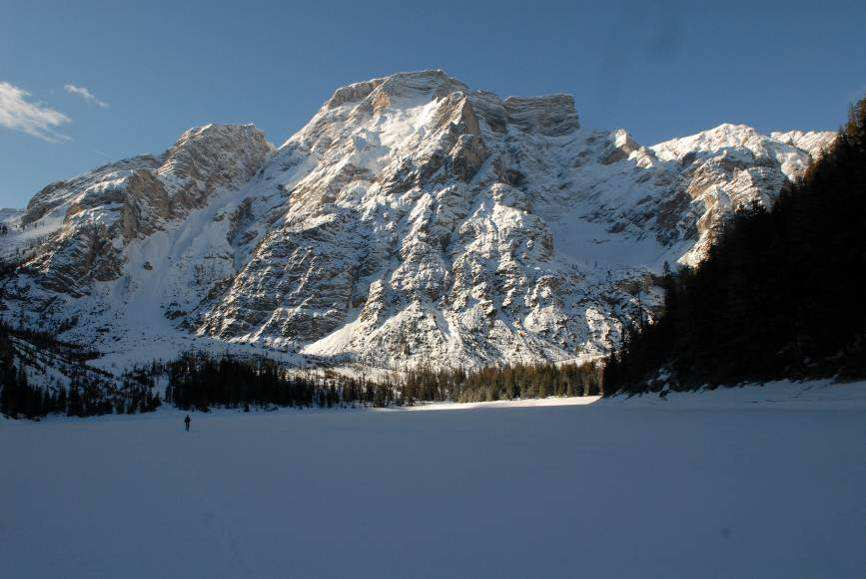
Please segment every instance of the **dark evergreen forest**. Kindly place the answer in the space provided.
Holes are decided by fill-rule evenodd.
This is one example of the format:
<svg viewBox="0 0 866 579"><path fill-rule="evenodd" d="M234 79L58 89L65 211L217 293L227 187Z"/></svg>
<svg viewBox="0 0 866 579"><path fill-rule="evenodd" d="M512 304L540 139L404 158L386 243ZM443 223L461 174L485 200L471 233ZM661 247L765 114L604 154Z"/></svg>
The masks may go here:
<svg viewBox="0 0 866 579"><path fill-rule="evenodd" d="M850 379L866 377L866 98L854 106L834 146L797 181L786 187L770 211L758 206L744 207L725 227L707 259L697 269L686 269L664 276L665 310L655 324L632 328L620 352L610 359L605 374L606 394L656 391L666 386L687 391L704 385L718 385L786 378L811 378L837 376Z"/></svg>
<svg viewBox="0 0 866 579"><path fill-rule="evenodd" d="M49 414L62 414L81 417L112 413L131 413L152 411L160 405L160 398L144 385L124 376L119 387L111 374L86 365L86 361L97 355L79 346L58 341L50 333L16 328L0 322L0 414L14 418L38 419ZM64 374L66 378L51 387L32 385L25 367L45 377L53 372ZM70 387L62 384L68 380Z"/></svg>
<svg viewBox="0 0 866 579"><path fill-rule="evenodd" d="M465 402L553 396L576 396L598 394L600 389L601 367L595 364L521 365L485 368L477 371L417 369L398 373L387 373L371 380L364 376L350 376L326 370L319 372L290 370L267 358L212 357L201 353L187 353L177 360L149 372L166 374L168 381L164 400L182 409L206 410L213 406L239 408L281 406L310 407L411 405L421 401L452 401Z"/></svg>
<svg viewBox="0 0 866 579"><path fill-rule="evenodd" d="M0 335L0 347L4 356L0 366L0 412L10 417L37 418L53 413L71 416L87 416L111 413L124 414L153 411L164 402L185 410L208 411L213 408L252 409L271 409L279 407L377 407L412 405L424 401L485 401L554 396L578 396L599 394L602 368L598 364L522 365L484 368L478 371L417 369L398 373L380 373L375 379L323 370L316 371L291 369L271 359L260 357L213 356L200 352L188 352L171 362L155 362L126 371L118 384L112 383L110 374L96 380L84 374L73 376L71 387L42 388L30 385L22 365L14 360L7 327Z"/></svg>

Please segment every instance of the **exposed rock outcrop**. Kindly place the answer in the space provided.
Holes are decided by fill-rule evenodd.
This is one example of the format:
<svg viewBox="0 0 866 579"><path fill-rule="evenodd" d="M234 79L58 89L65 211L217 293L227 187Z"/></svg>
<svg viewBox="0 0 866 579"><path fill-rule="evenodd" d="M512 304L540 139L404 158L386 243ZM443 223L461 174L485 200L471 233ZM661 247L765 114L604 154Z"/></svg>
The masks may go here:
<svg viewBox="0 0 866 579"><path fill-rule="evenodd" d="M170 150L160 157L144 156L107 165L79 177L49 185L31 200L19 224L22 229L43 230L44 242L24 249L24 264L37 284L50 290L78 297L88 294L93 281L105 282L119 278L125 261L123 249L125 245L164 229L174 221L183 220L191 211L204 207L214 194L243 186L262 168L274 150L263 134L251 126L227 126L210 125L185 132Z"/></svg>
<svg viewBox="0 0 866 579"><path fill-rule="evenodd" d="M661 296L651 277L666 262L695 264L705 256L719 226L738 208L753 202L770 204L786 180L799 176L833 139L832 133L778 133L767 137L746 126L728 125L645 148L624 131L592 132L581 129L572 97L508 98L473 90L439 70L395 75L339 88L309 123L275 152L255 128L211 125L189 131L164 155L123 161L51 186L36 195L19 223L28 226L3 240L7 251L24 249L24 265L4 287L5 314L51 325L74 315L80 322L65 337L92 343L106 352L120 352L132 339L210 348L256 346L312 358L319 363L355 361L382 367L425 364L447 366L584 358L605 354L618 344L624 324L652 316Z"/></svg>

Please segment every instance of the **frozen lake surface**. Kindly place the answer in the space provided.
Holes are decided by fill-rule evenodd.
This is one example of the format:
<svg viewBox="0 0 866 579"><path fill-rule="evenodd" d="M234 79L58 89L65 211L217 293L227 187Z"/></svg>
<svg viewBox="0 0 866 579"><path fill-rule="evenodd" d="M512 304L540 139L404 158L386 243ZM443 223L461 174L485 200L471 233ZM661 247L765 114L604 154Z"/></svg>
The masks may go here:
<svg viewBox="0 0 866 579"><path fill-rule="evenodd" d="M864 578L866 560L866 384L835 386L774 386L590 404L511 407L503 404L455 410L444 404L418 411L331 411L193 414L192 432L183 432L182 413L167 409L153 415L75 420L54 418L37 424L0 419L0 558L5 577L241 578L310 577L805 577Z"/></svg>

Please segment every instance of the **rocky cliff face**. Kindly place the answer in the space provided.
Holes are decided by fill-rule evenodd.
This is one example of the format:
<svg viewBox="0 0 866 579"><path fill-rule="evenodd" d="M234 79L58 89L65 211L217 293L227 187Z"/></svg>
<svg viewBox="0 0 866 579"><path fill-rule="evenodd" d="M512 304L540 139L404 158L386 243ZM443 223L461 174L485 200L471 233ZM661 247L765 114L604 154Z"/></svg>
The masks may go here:
<svg viewBox="0 0 866 579"><path fill-rule="evenodd" d="M5 315L40 324L62 324L66 339L87 340L120 360L133 339L142 345L137 360L170 354L180 347L259 347L322 363L359 362L379 367L480 365L510 361L565 360L603 355L618 343L623 324L651 314L659 298L650 278L665 262L697 264L712 243L719 224L743 203L771 203L786 179L797 177L833 138L833 134L792 132L761 135L749 127L729 125L650 147L641 146L625 131L603 132L582 130L571 97L507 98L472 90L438 70L379 78L337 90L310 123L274 152L255 128L210 126L186 132L172 149L160 157L141 157L100 168L82 177L49 186L33 198L3 253L24 255L23 266L4 286Z"/></svg>
<svg viewBox="0 0 866 579"><path fill-rule="evenodd" d="M213 192L241 187L260 170L273 151L262 133L251 126L208 126L186 131L171 149L160 157L144 156L109 164L77 178L52 184L35 195L20 218L19 233L6 240L6 255L23 260L23 271L41 287L74 297L89 294L95 282L108 282L121 278L126 246L165 228L173 221L182 220L193 210L205 206Z"/></svg>

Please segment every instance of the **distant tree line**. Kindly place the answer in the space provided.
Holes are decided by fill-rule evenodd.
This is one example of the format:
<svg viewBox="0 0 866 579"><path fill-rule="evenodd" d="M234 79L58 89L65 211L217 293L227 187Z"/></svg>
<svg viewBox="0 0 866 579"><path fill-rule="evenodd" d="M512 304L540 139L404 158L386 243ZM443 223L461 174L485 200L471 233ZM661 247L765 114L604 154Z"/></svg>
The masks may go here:
<svg viewBox="0 0 866 579"><path fill-rule="evenodd" d="M771 210L755 205L743 208L728 224L706 260L696 269L686 268L664 276L665 307L656 324L634 327L628 334L620 352L610 359L605 372L606 392L646 392L668 387L677 389L794 377L822 377L835 375L851 378L866 376L866 98L853 108L833 147L796 182L785 187Z"/></svg>
<svg viewBox="0 0 866 579"><path fill-rule="evenodd" d="M446 401L467 402L555 396L579 396L601 394L602 366L596 363L579 364L514 365L486 368L479 370L419 368L398 373L386 373L374 379L343 374L329 370L305 371L287 368L276 361L263 357L214 356L200 352L187 352L176 360L133 370L130 374L138 384L154 384L154 376L164 376L167 382L164 401L181 409L206 411L213 407L241 408L262 407L337 407L409 405L426 401Z"/></svg>
<svg viewBox="0 0 866 579"><path fill-rule="evenodd" d="M166 375L168 381L165 392L165 401L181 409L207 411L213 406L233 408L268 407L327 407L355 405L387 406L394 402L394 387L389 383L374 383L362 378L355 378L338 374L291 371L275 361L264 357L245 358L228 355L216 357L200 352L187 352L177 360L164 364L159 370Z"/></svg>
<svg viewBox="0 0 866 579"><path fill-rule="evenodd" d="M14 329L0 322L0 413L9 417L37 419L52 414L82 417L106 414L129 414L154 411L165 402L181 409L207 411L212 408L339 407L410 405L427 401L473 402L554 396L582 396L602 393L602 366L594 362L583 364L522 364L483 368L479 370L419 368L399 373L384 373L373 379L326 370L304 370L292 369L266 357L215 356L200 352L188 352L169 362L155 362L127 370L119 378L84 364L97 355L74 345L60 342L47 332ZM47 363L39 357L48 355L53 363L61 364L69 386L59 382L32 384L26 367L44 377Z"/></svg>
<svg viewBox="0 0 866 579"><path fill-rule="evenodd" d="M13 418L39 419L49 414L58 414L81 417L113 413L126 414L153 411L161 405L160 397L148 387L130 379L124 379L122 387L118 388L110 375L93 368L83 366L84 362L95 357L93 353L73 345L60 342L47 332L13 328L0 321L0 414ZM70 384L36 385L28 376L27 368L46 376L43 357L49 357L56 366L51 369L57 370L61 366Z"/></svg>
<svg viewBox="0 0 866 579"><path fill-rule="evenodd" d="M571 363L559 364L521 364L487 367L478 370L450 369L435 370L428 368L421 368L405 372L400 381L400 391L402 402L409 405L417 401L444 401L469 402L507 400L522 398L542 398L550 396L584 396L600 394L602 389L602 366L594 361L582 364Z"/></svg>
<svg viewBox="0 0 866 579"><path fill-rule="evenodd" d="M154 411L164 402L184 410L208 411L215 407L244 409L286 407L308 408L401 406L430 401L474 402L555 396L584 396L602 393L602 366L594 362L583 364L522 364L483 368L479 370L419 368L398 373L385 373L374 379L326 370L294 370L266 357L215 356L200 352L187 352L175 360L134 367L124 372L117 386L110 375L95 378L84 373L73 373L69 389L62 384L49 388L32 386L20 361L16 364L7 328L0 325L0 412L9 417L38 418L52 413L80 417L113 413L124 414ZM74 346L52 341L47 334L27 332L33 341L58 350L69 349ZM158 395L164 384L164 397Z"/></svg>
<svg viewBox="0 0 866 579"><path fill-rule="evenodd" d="M122 396L106 396L103 385L85 382L73 383L68 389L63 385L59 385L56 390L33 386L28 383L26 373L19 368L14 374L5 367L0 370L0 379L3 383L0 387L0 413L11 418L37 419L52 414L80 417L84 417L111 414L129 414L154 411L161 406L160 395L138 388L124 392Z"/></svg>

